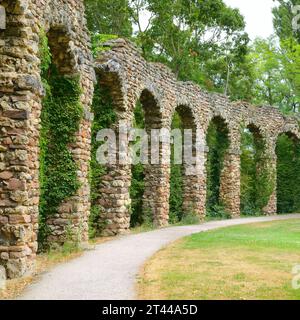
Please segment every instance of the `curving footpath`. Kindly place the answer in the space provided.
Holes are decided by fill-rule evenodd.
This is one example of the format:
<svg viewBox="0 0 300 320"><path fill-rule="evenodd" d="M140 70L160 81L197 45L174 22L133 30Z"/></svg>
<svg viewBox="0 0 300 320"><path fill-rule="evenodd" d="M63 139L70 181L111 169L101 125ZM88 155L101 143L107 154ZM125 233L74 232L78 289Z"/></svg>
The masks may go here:
<svg viewBox="0 0 300 320"><path fill-rule="evenodd" d="M264 222L300 218L300 214L295 215L252 218L244 218L231 220L210 222L199 225L168 228L145 233L120 237L115 240L95 246L95 250L87 251L84 255L77 259L58 266L43 275L34 283L27 288L19 299L26 300L60 300L64 299L75 300L83 300L87 299L96 300L124 300L135 299L135 290L136 278L140 268L150 257L167 244L180 238L191 234L220 228L230 226L260 222Z"/></svg>

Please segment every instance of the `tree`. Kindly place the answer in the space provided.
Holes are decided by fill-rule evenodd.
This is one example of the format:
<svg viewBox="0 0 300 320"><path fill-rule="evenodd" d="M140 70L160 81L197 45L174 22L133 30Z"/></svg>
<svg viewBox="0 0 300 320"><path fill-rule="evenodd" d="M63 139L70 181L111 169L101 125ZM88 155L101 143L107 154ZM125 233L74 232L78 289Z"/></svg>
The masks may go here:
<svg viewBox="0 0 300 320"><path fill-rule="evenodd" d="M130 37L132 34L132 25L128 0L85 0L85 6L88 26L89 30L93 33L106 34L110 34L117 35L121 37Z"/></svg>
<svg viewBox="0 0 300 320"><path fill-rule="evenodd" d="M251 77L248 77L249 71L245 60L249 39L244 30L245 26L244 18L237 9L230 8L221 0L119 0L113 1L85 0L89 28L93 34L115 34L119 36L131 38L141 48L146 59L167 64L181 80L192 80L209 90L216 91L230 95L234 99L244 99L249 100L249 88L251 88ZM146 16L149 20L146 24L141 22Z"/></svg>
<svg viewBox="0 0 300 320"><path fill-rule="evenodd" d="M249 62L252 66L254 79L253 96L253 102L256 104L266 104L274 106L280 106L283 102L285 97L289 96L290 92L285 76L285 71L281 59L281 53L276 42L275 38L272 37L267 40L260 39L256 39L251 47L250 52L248 56Z"/></svg>
<svg viewBox="0 0 300 320"><path fill-rule="evenodd" d="M220 91L225 93L230 92L229 88L233 77L238 64L242 63L247 51L247 46L249 39L247 35L244 31L245 25L244 19L241 15L238 10L227 7L222 0L191 0L193 1L181 0L171 1L151 0L149 3L149 8L153 14L151 26L147 33L147 41L146 45L148 58L168 64L176 74L180 80L192 80L210 90Z"/></svg>
<svg viewBox="0 0 300 320"><path fill-rule="evenodd" d="M300 4L300 0L276 0L276 2L279 2L279 6L278 6L273 9L273 13L274 19L273 19L275 31L277 36L281 39L279 40L284 40L288 39L295 38L298 43L300 44L300 30L293 30L293 27L292 22L295 16L292 9L296 6Z"/></svg>
<svg viewBox="0 0 300 320"><path fill-rule="evenodd" d="M296 5L300 6L300 0L279 0L279 6L273 9L275 31L280 40L280 46L282 55L281 62L283 65L285 71L284 78L287 82L290 90L289 101L289 109L295 112L299 112L300 102L300 34L300 30L295 30L292 22L295 17L293 9Z"/></svg>

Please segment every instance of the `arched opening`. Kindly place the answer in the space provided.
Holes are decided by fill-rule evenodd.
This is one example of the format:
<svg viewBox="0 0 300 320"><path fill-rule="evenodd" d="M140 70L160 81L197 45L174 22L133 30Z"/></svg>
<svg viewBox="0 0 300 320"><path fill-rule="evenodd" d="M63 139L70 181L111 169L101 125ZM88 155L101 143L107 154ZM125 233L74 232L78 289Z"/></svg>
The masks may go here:
<svg viewBox="0 0 300 320"><path fill-rule="evenodd" d="M279 214L296 213L300 211L300 145L299 140L296 136L291 133L284 133L279 135L276 146L277 164L277 208Z"/></svg>
<svg viewBox="0 0 300 320"><path fill-rule="evenodd" d="M160 116L157 104L152 94L146 90L142 92L133 110L125 109L124 98L122 93L120 80L115 73L105 72L101 68L98 72L98 84L95 89L92 109L94 114L94 119L92 129L92 150L91 173L91 197L92 203L89 227L90 231L90 238L102 235L110 236L128 232L130 227L138 227L145 224L152 226L155 221L155 209L157 209L157 194L158 184L157 173L150 164L148 145L147 143L146 158L141 154L142 150L135 150L138 159L128 152L134 149L141 141L145 132L153 128L160 128ZM112 129L116 145L115 149L116 155L114 163L100 164L97 158L99 147L107 142L97 138L101 129ZM129 157L124 164L120 147L132 147L125 152ZM125 141L120 141L123 130L121 126L125 120Z"/></svg>
<svg viewBox="0 0 300 320"><path fill-rule="evenodd" d="M212 119L209 125L207 133L206 140L209 151L207 158L206 168L207 172L207 200L206 202L207 216L212 217L216 217L226 215L225 207L220 195L222 173L224 165L225 156L230 144L229 137L229 130L226 123L222 117L218 116Z"/></svg>
<svg viewBox="0 0 300 320"><path fill-rule="evenodd" d="M131 185L130 189L131 205L131 216L130 227L138 227L142 226L150 229L153 225L157 225L157 221L158 217L157 213L160 207L157 191L161 186L160 184L159 175L160 164L153 163L153 159L151 157L151 129L161 129L162 127L160 110L157 102L151 92L147 90L143 90L138 101L137 102L134 111L133 128L139 130L140 133L137 132L137 136L134 143L141 143L144 138L140 135L146 134L149 136L146 139L148 144L143 149L143 144L140 145L142 149L138 151L139 163L131 164ZM159 142L156 157L161 158L161 145ZM144 152L143 156L140 152Z"/></svg>
<svg viewBox="0 0 300 320"><path fill-rule="evenodd" d="M265 142L259 129L259 128L252 124L251 124L246 127L242 127L241 138L241 212L245 215L251 215L262 214L263 209L267 204L270 195L268 192L268 182L264 156L265 154Z"/></svg>
<svg viewBox="0 0 300 320"><path fill-rule="evenodd" d="M153 222L153 218L148 214L145 213L143 209L143 199L145 188L145 168L143 163L131 164L131 185L130 189L131 207L131 215L130 226L134 228L135 227L147 224L149 225ZM143 106L140 99L135 105L134 113L133 128L138 129L145 129L145 114ZM137 137L137 141L141 141L141 137Z"/></svg>
<svg viewBox="0 0 300 320"><path fill-rule="evenodd" d="M197 187L198 181L194 181L197 172L191 172L191 168L196 169L196 163L192 163L196 158L196 138L197 130L194 117L191 110L188 106L182 105L177 107L173 116L171 125L172 133L171 158L170 179L169 215L170 223L176 223L184 220L185 223L194 223L199 222L199 217L197 214L195 206L197 206L196 200L198 197L194 194L198 191ZM190 156L187 159L188 153L186 152L191 152Z"/></svg>
<svg viewBox="0 0 300 320"><path fill-rule="evenodd" d="M42 103L41 118L40 147L40 172L39 176L40 184L39 225L38 241L40 250L46 249L53 244L62 244L68 241L76 242L80 232L80 220L75 203L70 200L80 188L78 177L79 168L73 157L71 146L75 141L75 136L79 129L83 113L83 108L81 102L81 87L79 77L75 68L75 62L72 58L69 46L70 39L63 30L56 28L51 28L48 33L41 32L39 56L41 61L41 75L45 93Z"/></svg>
<svg viewBox="0 0 300 320"><path fill-rule="evenodd" d="M97 156L98 149L103 143L103 141L98 141L97 136L100 131L104 129L116 129L117 121L118 106L112 94L112 89L110 85L110 81L101 74L97 74L97 83L94 88L94 93L92 105L93 118L91 132L91 151L90 174L90 193L91 209L89 219L89 237L92 239L96 237L102 236L103 232L107 226L107 223L110 218L108 209L113 210L113 205L111 197L112 191L108 183L114 179L113 172L114 172L109 163L107 165L99 163ZM119 190L114 190L114 192L121 191ZM116 174L114 178L118 178ZM116 78L114 83L117 83ZM119 90L115 90L116 93Z"/></svg>

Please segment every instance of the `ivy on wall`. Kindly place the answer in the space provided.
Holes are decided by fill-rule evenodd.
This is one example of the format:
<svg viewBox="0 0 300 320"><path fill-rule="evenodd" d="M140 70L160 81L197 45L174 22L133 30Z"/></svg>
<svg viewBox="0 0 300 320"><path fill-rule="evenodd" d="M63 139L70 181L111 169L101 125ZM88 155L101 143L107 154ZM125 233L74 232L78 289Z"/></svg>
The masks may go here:
<svg viewBox="0 0 300 320"><path fill-rule="evenodd" d="M94 120L92 126L92 151L90 167L91 202L91 213L89 219L89 233L90 239L100 235L105 225L105 221L100 220L101 211L101 207L99 204L99 200L102 194L98 191L101 189L101 177L107 172L107 168L104 166L99 164L96 158L97 150L103 142L96 142L97 133L102 129L111 128L116 120L116 116L112 99L109 88L98 85L95 88L92 107L92 111L94 114Z"/></svg>
<svg viewBox="0 0 300 320"><path fill-rule="evenodd" d="M265 154L265 143L263 138L256 133L246 128L242 127L241 132L241 149L242 153L241 158L241 213L247 215L259 215L263 213L263 209L267 205L275 186L272 169L268 165L270 159L267 158Z"/></svg>
<svg viewBox="0 0 300 320"><path fill-rule="evenodd" d="M80 102L81 90L78 77L69 77L60 75L55 65L51 64L51 55L46 34L42 32L40 38L41 75L46 94L42 102L41 127L40 144L40 187L41 191L39 209L39 241L41 250L47 247L47 237L49 233L49 228L47 225L47 219L57 213L60 206L64 201L76 194L80 186L77 176L78 169L70 151L69 147L74 141L75 134L79 129L80 122L83 115L83 109Z"/></svg>
<svg viewBox="0 0 300 320"><path fill-rule="evenodd" d="M143 164L131 165L131 185L130 189L131 207L131 226L134 227L139 226L145 224L152 224L153 217L149 216L148 212L144 212L143 203L143 197L145 189L145 185L144 180L145 176L144 171L145 169ZM133 127L139 129L145 129L145 116L144 112L143 107L140 101L138 101L134 110L134 120Z"/></svg>
<svg viewBox="0 0 300 320"><path fill-rule="evenodd" d="M300 145L299 141L295 141L285 134L278 137L278 139L276 151L277 155L277 187L278 209L278 213L296 213L300 211Z"/></svg>
<svg viewBox="0 0 300 320"><path fill-rule="evenodd" d="M207 172L207 203L206 201L207 216L214 217L227 217L228 215L225 210L224 206L220 199L220 191L221 175L224 165L224 161L227 149L228 149L229 145L228 131L224 123L223 124L221 119L215 118L210 124L207 134L207 143L209 150L206 166Z"/></svg>
<svg viewBox="0 0 300 320"><path fill-rule="evenodd" d="M174 144L171 150L171 169L170 184L169 213L170 223L176 223L181 221L184 215L183 208L183 165L174 164ZM183 129L182 122L179 114L176 111L173 117L171 128L174 129Z"/></svg>
<svg viewBox="0 0 300 320"><path fill-rule="evenodd" d="M110 50L110 48L111 47L103 45L108 41L111 40L116 39L119 37L115 35L105 34L100 34L96 33L98 34L93 34L91 35L92 39L92 53L95 58L97 58L99 54L104 51Z"/></svg>

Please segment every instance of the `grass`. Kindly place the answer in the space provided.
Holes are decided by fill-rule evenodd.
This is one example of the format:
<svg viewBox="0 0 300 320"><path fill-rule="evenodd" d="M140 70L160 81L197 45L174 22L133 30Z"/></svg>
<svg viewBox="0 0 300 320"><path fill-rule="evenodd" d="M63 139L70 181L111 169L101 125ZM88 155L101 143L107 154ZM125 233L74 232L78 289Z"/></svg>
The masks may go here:
<svg viewBox="0 0 300 320"><path fill-rule="evenodd" d="M140 299L176 299L207 300L211 299L218 300L270 299L274 300L289 299L300 299L300 290L292 290L292 269L295 265L300 264L300 220L287 220L231 227L193 235L181 240L162 250L148 261L141 272L138 283L138 294Z"/></svg>

